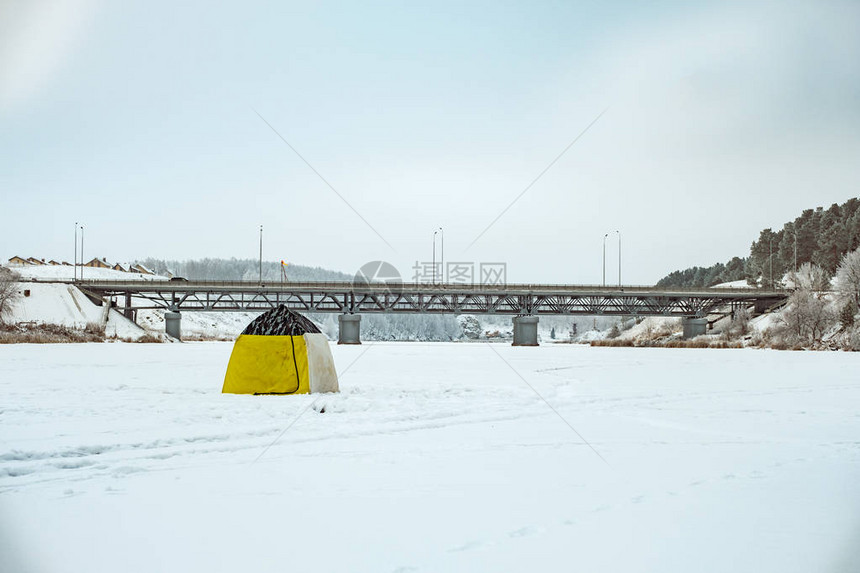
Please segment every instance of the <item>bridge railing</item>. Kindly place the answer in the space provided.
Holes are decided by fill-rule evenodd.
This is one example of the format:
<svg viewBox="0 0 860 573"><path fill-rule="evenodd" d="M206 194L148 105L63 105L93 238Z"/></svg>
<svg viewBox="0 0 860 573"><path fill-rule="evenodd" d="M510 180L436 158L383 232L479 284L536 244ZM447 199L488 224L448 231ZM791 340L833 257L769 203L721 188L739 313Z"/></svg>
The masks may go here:
<svg viewBox="0 0 860 573"><path fill-rule="evenodd" d="M36 282L73 282L79 286L103 289L112 289L132 288L136 290L151 288L155 290L204 290L208 288L219 289L254 289L277 290L281 289L300 290L331 290L350 291L354 290L397 291L455 291L460 290L498 292L563 292L578 291L616 293L623 292L700 293L731 293L764 296L769 295L784 296L792 291L788 289L723 287L657 287L653 285L611 285L511 283L499 284L451 283L435 283L405 282L389 284L379 283L356 284L351 281L262 281L190 280L186 281L156 280L107 280L90 279L74 281L41 280Z"/></svg>

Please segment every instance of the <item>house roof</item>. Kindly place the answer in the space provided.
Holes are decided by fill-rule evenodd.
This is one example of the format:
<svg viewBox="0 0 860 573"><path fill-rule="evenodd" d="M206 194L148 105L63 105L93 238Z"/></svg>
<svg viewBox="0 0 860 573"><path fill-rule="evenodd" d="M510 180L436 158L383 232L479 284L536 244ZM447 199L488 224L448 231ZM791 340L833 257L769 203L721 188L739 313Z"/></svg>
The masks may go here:
<svg viewBox="0 0 860 573"><path fill-rule="evenodd" d="M132 264L131 269L147 274L152 274L154 275L155 273L144 265L139 263L137 263L133 265Z"/></svg>

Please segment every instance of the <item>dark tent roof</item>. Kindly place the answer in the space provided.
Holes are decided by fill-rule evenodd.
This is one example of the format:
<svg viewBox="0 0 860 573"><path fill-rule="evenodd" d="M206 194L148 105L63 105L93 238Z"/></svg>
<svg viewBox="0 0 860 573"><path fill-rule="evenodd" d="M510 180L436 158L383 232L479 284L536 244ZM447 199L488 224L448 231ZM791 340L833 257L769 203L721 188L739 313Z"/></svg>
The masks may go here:
<svg viewBox="0 0 860 573"><path fill-rule="evenodd" d="M320 333L319 329L311 320L281 305L276 308L261 315L251 322L242 333L246 335L264 335L299 336L308 333Z"/></svg>

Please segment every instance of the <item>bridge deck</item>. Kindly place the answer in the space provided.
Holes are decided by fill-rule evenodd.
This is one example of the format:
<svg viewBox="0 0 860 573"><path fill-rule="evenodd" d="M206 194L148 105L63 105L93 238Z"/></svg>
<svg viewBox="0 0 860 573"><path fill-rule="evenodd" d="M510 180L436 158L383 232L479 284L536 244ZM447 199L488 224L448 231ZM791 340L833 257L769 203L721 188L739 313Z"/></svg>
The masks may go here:
<svg viewBox="0 0 860 573"><path fill-rule="evenodd" d="M307 312L370 313L384 312L470 314L551 314L703 316L720 309L750 306L765 308L780 304L788 297L789 291L733 288L666 289L649 286L610 286L525 284L483 285L400 283L396 284L337 282L311 282L259 283L255 281L93 281L77 281L78 286L95 297L120 298L130 309L166 308L183 311L262 311L283 304L292 309Z"/></svg>

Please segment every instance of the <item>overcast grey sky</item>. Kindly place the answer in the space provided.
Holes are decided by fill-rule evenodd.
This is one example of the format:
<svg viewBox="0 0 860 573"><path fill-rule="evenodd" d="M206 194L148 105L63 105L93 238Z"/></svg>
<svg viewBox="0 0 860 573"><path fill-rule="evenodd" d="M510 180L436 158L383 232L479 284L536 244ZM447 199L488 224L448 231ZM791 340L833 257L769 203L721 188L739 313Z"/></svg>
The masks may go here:
<svg viewBox="0 0 860 573"><path fill-rule="evenodd" d="M123 261L135 258L257 257L258 225L265 225L265 257L353 272L366 260L389 259L408 276L415 260L430 260L433 229L444 226L447 261L507 261L509 282L600 282L602 235L620 228L624 243L624 283L652 283L671 270L744 256L761 227L781 225L807 208L860 196L860 2L692 3L461 2L391 3L238 2L229 7L207 3L63 1L0 2L0 189L3 217L0 254L72 259L74 221L85 224L87 254ZM606 107L602 118L468 250L468 245ZM391 249L262 122L254 110L266 118L389 244ZM608 280L616 280L615 239L608 241Z"/></svg>

